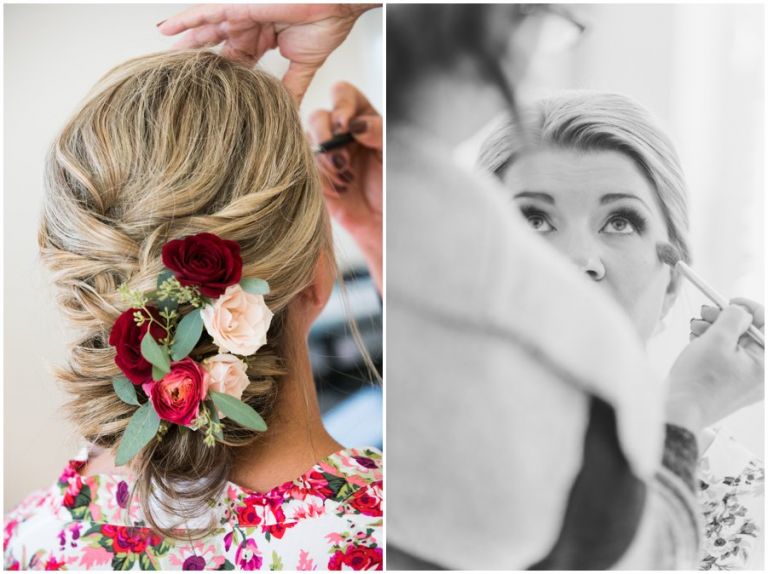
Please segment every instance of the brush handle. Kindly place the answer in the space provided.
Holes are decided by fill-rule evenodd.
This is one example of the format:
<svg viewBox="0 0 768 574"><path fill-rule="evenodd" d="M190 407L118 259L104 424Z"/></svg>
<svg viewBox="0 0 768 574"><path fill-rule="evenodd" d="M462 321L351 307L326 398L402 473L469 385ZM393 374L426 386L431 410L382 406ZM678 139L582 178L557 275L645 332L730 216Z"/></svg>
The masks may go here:
<svg viewBox="0 0 768 574"><path fill-rule="evenodd" d="M683 261L679 261L676 266L679 271L684 275L705 295L721 309L723 309L729 305L729 302L685 263ZM763 333L752 323L747 332L757 344L764 348L765 344Z"/></svg>

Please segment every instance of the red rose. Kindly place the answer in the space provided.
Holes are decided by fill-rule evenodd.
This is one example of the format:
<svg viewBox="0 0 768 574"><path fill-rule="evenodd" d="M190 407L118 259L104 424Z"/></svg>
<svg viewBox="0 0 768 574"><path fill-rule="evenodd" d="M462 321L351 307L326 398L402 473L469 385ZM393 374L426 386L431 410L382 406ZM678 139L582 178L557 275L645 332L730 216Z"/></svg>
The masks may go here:
<svg viewBox="0 0 768 574"><path fill-rule="evenodd" d="M133 316L135 312L140 312L144 317L148 317L147 313L141 309L131 308L121 314L116 321L110 333L109 344L117 349L115 362L130 381L136 385L142 384L151 378L152 366L142 355L140 348L141 341L148 330L157 342L167 336L166 330L160 323L161 319L158 310L153 307L148 307L150 314L156 321L145 321L141 327L137 326Z"/></svg>
<svg viewBox="0 0 768 574"><path fill-rule="evenodd" d="M242 270L242 260L240 254L240 245L236 242L222 239L210 233L200 233L183 239L170 241L163 246L162 259L165 266L172 271L181 284L185 286L197 286L205 297L216 298L223 294L227 287L240 282Z"/></svg>
<svg viewBox="0 0 768 574"><path fill-rule="evenodd" d="M375 483L369 489L360 489L351 497L350 502L351 506L357 510L362 514L367 516L378 517L382 516L380 491Z"/></svg>
<svg viewBox="0 0 768 574"><path fill-rule="evenodd" d="M383 564L383 553L380 547L373 548L362 546L349 545L343 554L339 550L332 556L328 564L328 570L341 570L343 565L355 570L382 570Z"/></svg>
<svg viewBox="0 0 768 574"><path fill-rule="evenodd" d="M200 402L205 399L205 394L207 386L207 373L193 360L188 357L171 364L171 371L159 381L151 381L143 384L143 388L159 417L166 421L182 425L190 425L198 415Z"/></svg>

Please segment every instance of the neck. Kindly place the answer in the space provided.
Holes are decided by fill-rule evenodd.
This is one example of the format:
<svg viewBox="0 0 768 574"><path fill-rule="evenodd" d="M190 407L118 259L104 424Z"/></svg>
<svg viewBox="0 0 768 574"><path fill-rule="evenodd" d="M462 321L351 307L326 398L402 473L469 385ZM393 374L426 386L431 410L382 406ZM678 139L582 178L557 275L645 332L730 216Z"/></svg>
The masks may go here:
<svg viewBox="0 0 768 574"><path fill-rule="evenodd" d="M342 448L326 431L322 422L306 339L302 339L288 354L287 359L292 368L291 373L281 380L277 402L270 420L269 430L253 444L238 451L230 480L247 488L263 492L303 474L318 461Z"/></svg>

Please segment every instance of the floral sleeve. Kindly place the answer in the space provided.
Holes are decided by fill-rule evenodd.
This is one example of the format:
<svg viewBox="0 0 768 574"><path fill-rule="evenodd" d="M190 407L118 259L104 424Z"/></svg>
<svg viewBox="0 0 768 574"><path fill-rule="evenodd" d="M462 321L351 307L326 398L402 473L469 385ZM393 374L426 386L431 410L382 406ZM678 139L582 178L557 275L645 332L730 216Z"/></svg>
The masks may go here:
<svg viewBox="0 0 768 574"><path fill-rule="evenodd" d="M748 564L752 550L759 544L763 534L764 468L763 463L721 430L699 463L698 475L699 481L699 500L703 511L705 535L700 564L700 570L717 570L750 569L758 566Z"/></svg>

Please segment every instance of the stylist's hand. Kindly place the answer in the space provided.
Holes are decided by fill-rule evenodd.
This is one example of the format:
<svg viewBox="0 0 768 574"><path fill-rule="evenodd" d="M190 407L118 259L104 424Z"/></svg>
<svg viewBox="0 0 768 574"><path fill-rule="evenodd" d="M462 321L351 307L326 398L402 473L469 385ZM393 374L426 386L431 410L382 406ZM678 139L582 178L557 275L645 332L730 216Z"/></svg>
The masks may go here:
<svg viewBox="0 0 768 574"><path fill-rule="evenodd" d="M753 322L760 330L764 331L764 307L754 301L739 298L731 300L731 305L722 311L714 307L702 306L701 319L691 320L691 341L678 358L672 368L669 376L670 392L667 409L669 421L698 433L704 428L742 408L762 400L764 383L764 350L745 332Z"/></svg>
<svg viewBox="0 0 768 574"><path fill-rule="evenodd" d="M356 141L330 152L316 155L318 165L323 181L326 203L333 218L351 234L363 253L378 291L382 293L382 210L383 206L382 155L383 143L382 118L361 92L349 83L341 82L334 86L332 95L333 107L332 111L318 110L312 114L309 121L309 135L315 145L327 140L337 133L351 132Z"/></svg>
<svg viewBox="0 0 768 574"><path fill-rule="evenodd" d="M169 18L158 25L160 32L170 36L189 31L174 47L179 48L191 48L215 46L223 42L221 54L225 57L253 65L270 49L279 48L281 55L290 61L289 68L282 81L299 103L317 69L322 65L330 53L342 43L361 14L376 4L209 4L191 7Z"/></svg>

